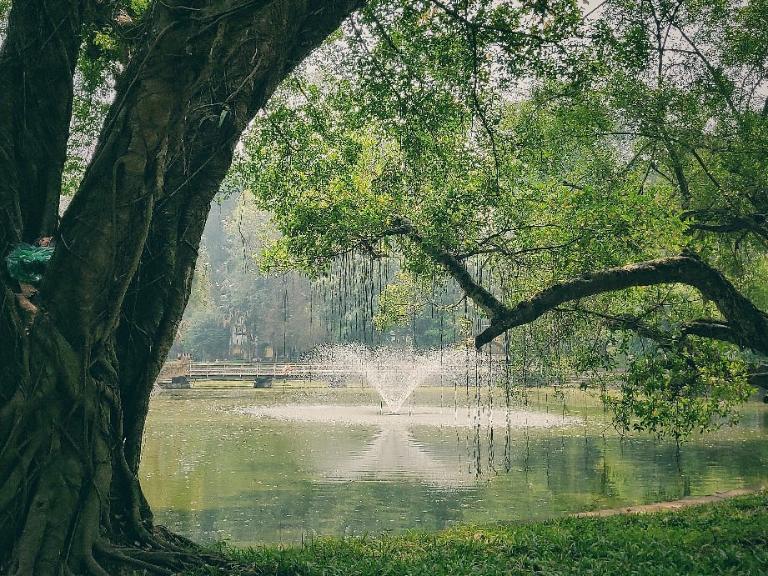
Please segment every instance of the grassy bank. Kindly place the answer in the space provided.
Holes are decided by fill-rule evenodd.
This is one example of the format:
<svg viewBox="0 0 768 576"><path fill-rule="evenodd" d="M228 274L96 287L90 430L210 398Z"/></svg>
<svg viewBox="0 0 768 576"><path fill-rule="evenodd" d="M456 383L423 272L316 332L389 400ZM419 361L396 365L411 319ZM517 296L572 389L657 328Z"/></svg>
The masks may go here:
<svg viewBox="0 0 768 576"><path fill-rule="evenodd" d="M435 534L413 533L393 537L336 539L324 538L307 545L283 548L268 546L245 550L227 549L226 553L235 564L230 570L195 573L211 575L393 576L488 575L650 575L711 574L768 575L768 493L736 498L721 503L693 507L673 512L605 517L565 518L541 523L486 526L459 526Z"/></svg>

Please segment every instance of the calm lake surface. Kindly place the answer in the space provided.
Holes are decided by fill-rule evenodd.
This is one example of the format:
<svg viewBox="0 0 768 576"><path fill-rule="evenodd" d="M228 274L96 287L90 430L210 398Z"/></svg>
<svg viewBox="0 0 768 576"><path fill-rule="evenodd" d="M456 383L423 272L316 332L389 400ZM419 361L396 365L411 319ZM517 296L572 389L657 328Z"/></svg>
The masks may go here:
<svg viewBox="0 0 768 576"><path fill-rule="evenodd" d="M577 390L558 394L551 388L536 388L514 398L508 413L503 395L471 388L419 388L400 415L381 414L377 395L370 389L199 389L161 392L152 399L142 462L143 485L158 522L199 542L226 540L238 545L272 542L298 542L321 535L357 535L399 532L409 529L436 530L458 522L483 523L547 518L579 511L666 500L768 484L768 407L755 401L744 407L740 425L693 439L677 451L674 441L660 441L645 435L620 439L597 400Z"/></svg>

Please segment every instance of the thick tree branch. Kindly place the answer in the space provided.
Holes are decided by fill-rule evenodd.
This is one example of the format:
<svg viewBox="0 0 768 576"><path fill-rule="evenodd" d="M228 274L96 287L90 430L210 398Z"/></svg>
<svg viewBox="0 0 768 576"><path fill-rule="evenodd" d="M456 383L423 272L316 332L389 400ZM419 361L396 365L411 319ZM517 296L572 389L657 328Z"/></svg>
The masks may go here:
<svg viewBox="0 0 768 576"><path fill-rule="evenodd" d="M697 289L703 296L713 301L726 321L699 321L686 325L683 333L725 340L768 355L768 317L743 295L719 272L692 253L597 271L549 287L510 308L474 280L458 257L445 250L426 242L408 221L401 219L395 224L429 256L443 267L458 283L467 296L484 311L491 321L491 325L476 337L475 344L480 348L511 328L532 322L541 316L565 303L596 295L635 287L665 284L685 284ZM622 324L629 327L628 319L624 317Z"/></svg>
<svg viewBox="0 0 768 576"><path fill-rule="evenodd" d="M475 281L464 265L457 257L425 240L407 219L399 218L394 222L397 232L405 235L417 244L431 258L446 269L449 274L455 279L467 296L491 318L497 317L506 311L506 306L490 292Z"/></svg>
<svg viewBox="0 0 768 576"><path fill-rule="evenodd" d="M730 328L738 333L738 341L759 352L768 353L768 318L752 302L741 294L722 274L691 253L675 257L665 258L592 272L581 277L550 286L530 298L491 317L491 325L476 337L476 346L481 347L511 328L532 322L547 312L564 303L599 294L635 287L677 283L694 287L704 296L713 301L726 320ZM699 324L689 327L689 333L709 331L724 336L725 328L721 326Z"/></svg>
<svg viewBox="0 0 768 576"><path fill-rule="evenodd" d="M742 347L750 347L750 343L743 338L740 333L727 323L712 319L706 319L693 321L682 326L680 331L685 335L692 335L715 340L732 343Z"/></svg>
<svg viewBox="0 0 768 576"><path fill-rule="evenodd" d="M505 304L473 279L460 259L446 250L427 242L406 218L395 221L395 233L405 234L453 277L468 297L485 312L492 324L476 337L475 344L480 348L511 328L532 322L565 303L600 294L636 287L666 284L685 284L697 289L703 296L713 301L725 320L699 320L681 327L681 334L695 335L727 341L768 355L768 316L737 290L729 280L694 254L687 252L679 256L659 259L591 272L580 277L553 285L512 307ZM610 317L615 326L632 329L645 336L660 341L668 341L670 337L632 317Z"/></svg>

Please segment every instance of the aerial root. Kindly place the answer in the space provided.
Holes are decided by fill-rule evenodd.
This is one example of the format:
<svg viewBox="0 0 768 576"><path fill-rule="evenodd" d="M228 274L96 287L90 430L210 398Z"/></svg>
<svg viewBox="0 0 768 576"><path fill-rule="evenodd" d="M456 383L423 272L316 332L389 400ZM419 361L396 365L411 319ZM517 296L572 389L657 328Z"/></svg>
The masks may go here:
<svg viewBox="0 0 768 576"><path fill-rule="evenodd" d="M154 526L154 531L157 538L161 539L165 548L170 548L180 552L189 552L189 550L197 550L201 547L197 543L181 535L168 530L165 526Z"/></svg>
<svg viewBox="0 0 768 576"><path fill-rule="evenodd" d="M161 544L153 546L153 549L166 554L171 553L183 558L190 558L199 565L202 562L211 565L225 565L226 561L219 555L212 553L205 552L200 545L189 539L162 526L155 526L153 540Z"/></svg>
<svg viewBox="0 0 768 576"><path fill-rule="evenodd" d="M174 567L192 568L202 565L224 567L229 563L221 556L204 552L198 549L197 551L150 551L138 550L132 551L132 556L148 561L153 561L157 563Z"/></svg>

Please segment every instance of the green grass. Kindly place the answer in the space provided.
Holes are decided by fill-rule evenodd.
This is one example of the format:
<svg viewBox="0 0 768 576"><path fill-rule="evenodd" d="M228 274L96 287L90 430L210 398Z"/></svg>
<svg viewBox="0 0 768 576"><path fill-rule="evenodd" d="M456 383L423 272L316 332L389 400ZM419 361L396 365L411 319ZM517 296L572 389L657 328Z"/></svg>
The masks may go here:
<svg viewBox="0 0 768 576"><path fill-rule="evenodd" d="M195 574L215 575L398 576L483 575L641 575L656 576L690 574L768 575L768 494L763 493L677 511L642 515L623 515L601 518L565 518L540 523L481 526L460 526L436 533L409 533L398 536L356 538L323 538L303 546L286 547L266 546L247 549L222 548L233 563L232 568L224 571L210 569Z"/></svg>

